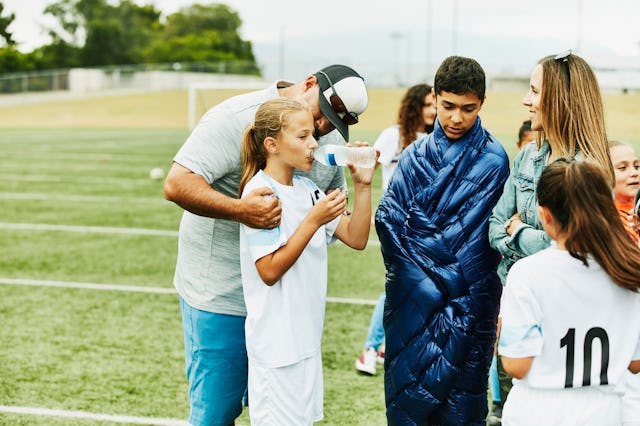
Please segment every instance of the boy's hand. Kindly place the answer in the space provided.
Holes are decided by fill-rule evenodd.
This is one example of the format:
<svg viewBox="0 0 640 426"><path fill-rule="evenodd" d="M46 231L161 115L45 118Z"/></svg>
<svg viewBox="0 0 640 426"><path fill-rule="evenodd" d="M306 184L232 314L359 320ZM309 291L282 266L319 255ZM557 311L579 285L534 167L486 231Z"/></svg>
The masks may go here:
<svg viewBox="0 0 640 426"><path fill-rule="evenodd" d="M351 173L352 180L354 184L371 185L373 175L376 168L375 166L370 168L358 168L354 166L351 162L347 162L347 165ZM355 141L353 144L355 146L369 146L368 142L359 141ZM376 164L377 166L377 161L380 155L380 151L376 149ZM351 144L346 144L350 146Z"/></svg>
<svg viewBox="0 0 640 426"><path fill-rule="evenodd" d="M344 212L347 206L347 201L346 192L340 189L332 190L327 192L326 196L317 201L308 214L308 218L312 220L320 226L329 222Z"/></svg>

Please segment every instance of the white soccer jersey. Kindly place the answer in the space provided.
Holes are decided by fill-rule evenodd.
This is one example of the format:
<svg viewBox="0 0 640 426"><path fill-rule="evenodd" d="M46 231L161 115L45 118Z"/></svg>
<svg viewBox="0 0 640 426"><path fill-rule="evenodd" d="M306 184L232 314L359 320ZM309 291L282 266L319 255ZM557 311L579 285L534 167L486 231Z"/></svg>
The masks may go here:
<svg viewBox="0 0 640 426"><path fill-rule="evenodd" d="M385 191L396 167L403 149L400 142L400 130L399 125L394 125L383 130L374 143L374 148L381 152L377 161L382 165L381 169L382 183L382 191ZM427 133L417 132L415 137L418 139L428 134Z"/></svg>
<svg viewBox="0 0 640 426"><path fill-rule="evenodd" d="M240 224L240 248L242 279L247 315L245 326L247 351L250 360L264 367L273 368L290 365L319 352L321 341L325 310L327 283L327 245L331 241L341 216L319 228L295 263L275 285L269 287L260 279L254 262L285 244L317 200L325 195L312 180L294 175L293 186L281 185L260 170L247 184L243 191L243 196L254 189L267 186L273 189L282 206L282 219L279 227L269 230L251 228Z"/></svg>
<svg viewBox="0 0 640 426"><path fill-rule="evenodd" d="M516 262L509 272L502 298L500 315L502 319L502 325L498 350L500 355L515 358L534 356L533 365L522 383L534 388L560 389L587 386L600 386L603 391L612 391L621 381L630 361L640 358L640 295L617 286L595 261L590 260L588 268L568 253L553 246Z"/></svg>

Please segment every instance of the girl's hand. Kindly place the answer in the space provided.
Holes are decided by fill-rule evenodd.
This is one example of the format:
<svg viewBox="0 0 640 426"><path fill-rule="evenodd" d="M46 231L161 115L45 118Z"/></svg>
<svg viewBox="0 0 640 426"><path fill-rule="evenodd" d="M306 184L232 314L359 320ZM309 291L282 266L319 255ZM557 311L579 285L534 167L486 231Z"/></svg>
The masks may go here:
<svg viewBox="0 0 640 426"><path fill-rule="evenodd" d="M331 190L327 192L326 196L317 201L308 214L308 218L314 221L319 226L320 226L329 222L341 214L344 213L347 207L347 202L346 191L339 189Z"/></svg>
<svg viewBox="0 0 640 426"><path fill-rule="evenodd" d="M376 168L375 166L370 168L358 168L354 166L351 162L347 162L347 165L351 173L352 180L355 186L356 184L367 185L371 185L373 175ZM356 141L354 143L355 146L369 146L368 142ZM377 166L377 161L380 155L380 151L376 149L376 164ZM352 144L346 144L349 146Z"/></svg>

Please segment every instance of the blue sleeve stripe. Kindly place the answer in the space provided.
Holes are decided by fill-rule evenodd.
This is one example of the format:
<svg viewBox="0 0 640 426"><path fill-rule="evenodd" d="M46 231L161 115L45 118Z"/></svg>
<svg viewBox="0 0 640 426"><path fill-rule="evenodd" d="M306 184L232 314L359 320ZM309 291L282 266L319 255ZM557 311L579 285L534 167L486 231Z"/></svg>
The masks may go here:
<svg viewBox="0 0 640 426"><path fill-rule="evenodd" d="M531 338L538 338L542 336L541 327L537 324L532 324L530 325L506 326L502 325L500 333L499 346L504 347L513 345L522 342Z"/></svg>
<svg viewBox="0 0 640 426"><path fill-rule="evenodd" d="M276 244L280 237L280 227L275 228L271 229L265 230L267 229L262 230L252 233L246 235L247 241L250 247L260 246L270 246Z"/></svg>

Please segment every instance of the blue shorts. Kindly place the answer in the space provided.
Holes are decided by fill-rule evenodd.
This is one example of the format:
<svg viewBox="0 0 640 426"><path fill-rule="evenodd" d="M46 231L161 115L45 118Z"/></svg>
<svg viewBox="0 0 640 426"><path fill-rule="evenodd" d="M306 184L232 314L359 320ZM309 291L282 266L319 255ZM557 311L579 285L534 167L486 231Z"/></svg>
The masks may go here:
<svg viewBox="0 0 640 426"><path fill-rule="evenodd" d="M230 425L242 412L242 400L247 388L248 366L244 331L245 317L212 313L193 308L180 297L180 304L183 322L185 347L186 373L189 384L190 415L189 422L195 426Z"/></svg>

